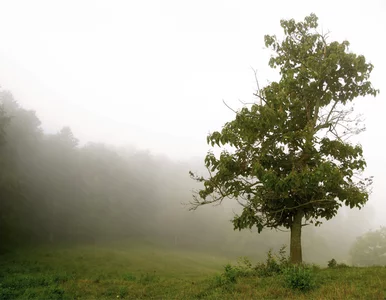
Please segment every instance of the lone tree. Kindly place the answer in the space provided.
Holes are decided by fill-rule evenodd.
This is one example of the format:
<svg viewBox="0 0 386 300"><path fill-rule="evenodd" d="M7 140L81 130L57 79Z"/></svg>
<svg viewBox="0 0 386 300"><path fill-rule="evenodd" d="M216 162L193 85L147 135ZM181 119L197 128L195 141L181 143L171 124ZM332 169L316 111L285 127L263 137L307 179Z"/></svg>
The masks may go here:
<svg viewBox="0 0 386 300"><path fill-rule="evenodd" d="M356 97L370 95L376 96L379 91L373 88L369 78L373 65L367 62L364 56L355 54L349 51L349 41L328 43L326 34L317 33L318 19L314 13L305 18L303 22L296 22L292 19L280 21L286 37L280 42L275 36L265 35L265 45L274 51L269 63L270 67L279 68L281 77L280 82L273 82L261 89L257 88L257 102L251 105L246 105L236 113L235 119L225 124L220 132L212 132L207 138L208 145L225 146L218 157L209 150L204 161L209 174L207 178L189 172L192 178L203 184L203 189L194 192L190 207L192 211L205 204L220 204L225 198L234 199L243 207L241 215L235 215L233 220L234 230L257 227L259 233L265 228L275 228L284 227L290 230L290 259L292 263L302 263L301 234L302 226L312 223L319 226L321 218L332 219L342 205L361 208L368 200L372 178L364 178L362 172L366 165L361 145L354 145L346 141L349 137L364 130L359 116L352 116L353 108L351 104Z"/></svg>

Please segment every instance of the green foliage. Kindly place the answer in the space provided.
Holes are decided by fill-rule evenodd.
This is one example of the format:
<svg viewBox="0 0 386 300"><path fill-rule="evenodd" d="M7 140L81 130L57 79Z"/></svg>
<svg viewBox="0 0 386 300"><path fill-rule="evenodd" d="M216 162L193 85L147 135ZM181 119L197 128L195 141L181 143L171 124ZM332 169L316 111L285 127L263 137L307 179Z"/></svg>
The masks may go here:
<svg viewBox="0 0 386 300"><path fill-rule="evenodd" d="M246 277L251 275L251 270L253 270L253 265L249 258L245 257L240 257L237 262L237 266L238 273L240 277Z"/></svg>
<svg viewBox="0 0 386 300"><path fill-rule="evenodd" d="M286 254L286 246L282 246L280 249L278 254L273 254L271 248L267 253L266 263L259 263L255 266L255 270L258 276L264 277L268 277L280 274L289 266L289 259L287 255Z"/></svg>
<svg viewBox="0 0 386 300"><path fill-rule="evenodd" d="M328 267L331 268L348 268L349 266L347 264L343 263L337 263L337 262L334 258L329 261L328 262Z"/></svg>
<svg viewBox="0 0 386 300"><path fill-rule="evenodd" d="M224 268L224 272L223 274L226 280L226 282L231 283L236 283L237 275L239 274L238 269L233 267L229 264L227 264Z"/></svg>
<svg viewBox="0 0 386 300"><path fill-rule="evenodd" d="M226 264L224 267L224 271L220 274L216 274L211 281L211 285L214 287L220 287L229 291L234 288L234 284L236 284L239 278L248 277L256 275L255 269L254 269L250 260L246 257L242 257L237 260L237 265Z"/></svg>
<svg viewBox="0 0 386 300"><path fill-rule="evenodd" d="M252 271L252 269L250 265L246 265L244 266L240 265L236 266L232 266L231 264L225 264L223 273L214 276L213 280L213 284L216 286L228 286L233 284L237 282L237 278L248 276Z"/></svg>
<svg viewBox="0 0 386 300"><path fill-rule="evenodd" d="M285 246L282 246L280 249L278 254L273 254L271 249L268 251L266 261L265 263L258 263L255 267L248 258L244 257L239 258L236 265L228 264L224 266L224 270L222 274L214 276L212 284L216 287L225 287L230 288L232 285L237 283L239 278L243 278L256 276L263 277L269 277L278 275L283 273L286 268L290 265L289 262L287 254L286 256Z"/></svg>
<svg viewBox="0 0 386 300"><path fill-rule="evenodd" d="M236 277L233 282L232 279L231 279L227 277L223 274L218 274L214 276L213 277L210 281L210 287L213 288L220 288L221 290L230 291L234 289L234 285L236 282Z"/></svg>
<svg viewBox="0 0 386 300"><path fill-rule="evenodd" d="M329 268L333 268L337 266L337 263L335 259L330 259L332 260L328 261L328 266Z"/></svg>
<svg viewBox="0 0 386 300"><path fill-rule="evenodd" d="M369 95L376 96L379 91L372 87L369 78L374 66L367 62L364 56L355 54L349 51L349 42L327 42L327 36L317 33L318 18L313 13L305 18L303 22L296 22L292 19L280 21L286 37L280 42L275 36L265 36L265 45L273 51L269 65L280 70L281 79L266 86L256 93L257 103L244 107L236 113L234 120L226 123L221 130L210 133L206 140L210 146L226 147L218 157L209 151L204 161L209 173L208 179L191 173L192 178L204 185L193 197L191 209L211 203L220 203L225 199L234 199L243 206L242 213L233 218L234 229L240 229L256 227L260 233L264 228L276 228L282 226L291 230L296 218L299 226L296 235L300 235L300 225L303 218L310 223L320 224L320 218L330 219L336 215L338 210L343 204L350 207L362 207L367 201L372 178L362 178L358 180L353 176L364 171L366 164L361 146L344 141L348 136L361 132L365 129L359 126L360 120L350 116L353 111L349 104L357 97ZM301 254L297 253L295 260L301 258ZM301 245L296 245L297 252L301 249Z"/></svg>
<svg viewBox="0 0 386 300"><path fill-rule="evenodd" d="M380 265L386 265L386 227L382 227L379 229L374 231L370 231L357 238L350 251L351 256L353 265L365 266Z"/></svg>
<svg viewBox="0 0 386 300"><path fill-rule="evenodd" d="M234 266L228 264L224 267L224 271L222 274L214 276L212 280L212 285L215 287L222 287L228 289L233 289L239 278L244 278L253 276L257 276L263 278L281 276L276 278L283 278L285 286L294 290L299 290L303 292L313 290L316 286L316 281L314 272L320 270L320 266L303 264L294 266L289 263L289 258L286 254L285 246L282 246L277 254L273 254L272 248L267 253L267 257L265 263L259 263L253 267L249 259L245 258L239 258L238 265Z"/></svg>
<svg viewBox="0 0 386 300"><path fill-rule="evenodd" d="M311 268L307 266L301 265L295 265L286 268L283 273L286 286L294 290L299 290L304 292L312 290L316 287L316 283L315 276Z"/></svg>

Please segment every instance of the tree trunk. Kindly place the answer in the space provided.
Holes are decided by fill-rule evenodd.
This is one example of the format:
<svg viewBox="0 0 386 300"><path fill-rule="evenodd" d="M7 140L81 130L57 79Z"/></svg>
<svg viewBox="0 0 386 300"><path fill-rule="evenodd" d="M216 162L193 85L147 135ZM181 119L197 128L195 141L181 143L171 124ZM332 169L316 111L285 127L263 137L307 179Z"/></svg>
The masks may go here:
<svg viewBox="0 0 386 300"><path fill-rule="evenodd" d="M290 262L293 264L298 264L302 263L302 254L301 237L302 221L303 213L302 211L298 211L294 217L293 222L290 229L291 230L290 245Z"/></svg>

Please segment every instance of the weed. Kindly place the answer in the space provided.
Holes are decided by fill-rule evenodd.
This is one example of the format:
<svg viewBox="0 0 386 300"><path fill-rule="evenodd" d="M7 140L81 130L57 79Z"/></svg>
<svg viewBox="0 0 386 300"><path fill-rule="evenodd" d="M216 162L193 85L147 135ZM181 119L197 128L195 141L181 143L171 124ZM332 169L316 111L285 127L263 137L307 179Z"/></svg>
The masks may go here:
<svg viewBox="0 0 386 300"><path fill-rule="evenodd" d="M283 270L289 266L289 260L287 255L286 254L286 247L284 244L280 249L278 254L273 254L271 248L267 253L267 258L265 263L259 263L255 266L255 270L258 276L264 277L268 277L283 273Z"/></svg>
<svg viewBox="0 0 386 300"><path fill-rule="evenodd" d="M224 268L224 272L223 274L226 279L227 282L232 283L236 283L238 273L238 269L234 267L233 267L229 264L227 264Z"/></svg>
<svg viewBox="0 0 386 300"><path fill-rule="evenodd" d="M255 275L256 273L250 260L246 257L242 257L238 259L236 268L238 277L246 277Z"/></svg>
<svg viewBox="0 0 386 300"><path fill-rule="evenodd" d="M296 265L294 266L288 267L283 271L284 279L286 286L294 290L307 291L314 289L316 287L315 278L314 274L311 268L303 265Z"/></svg>
<svg viewBox="0 0 386 300"><path fill-rule="evenodd" d="M210 286L210 287L215 288L221 288L222 290L229 291L233 289L236 282L236 278L228 277L226 277L225 272L224 273L215 275L211 281Z"/></svg>

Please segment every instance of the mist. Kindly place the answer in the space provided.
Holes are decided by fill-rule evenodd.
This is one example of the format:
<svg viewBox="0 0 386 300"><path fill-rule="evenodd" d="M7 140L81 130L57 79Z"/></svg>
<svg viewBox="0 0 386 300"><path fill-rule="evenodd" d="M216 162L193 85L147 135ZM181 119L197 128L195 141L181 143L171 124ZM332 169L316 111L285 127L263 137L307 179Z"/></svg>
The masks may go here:
<svg viewBox="0 0 386 300"><path fill-rule="evenodd" d="M198 2L183 5L178 1L153 1L149 4L124 1L70 1L60 4L49 1L0 1L3 13L0 24L4 31L0 53L0 126L4 121L4 139L0 146L0 253L41 246L82 245L95 246L142 242L179 251L190 251L234 259L244 256L263 262L269 249L277 250L283 245L289 245L289 231L284 228L276 230L265 229L259 234L255 228L235 232L231 220L242 208L236 201L228 200L217 206L204 206L193 211L189 210L193 192L201 186L189 177L189 171L206 176L204 157L210 148L205 137L235 117L230 108L240 109L244 102L255 102L256 85L251 66L256 69L259 81L263 84L278 79L278 73L268 67L269 54L263 46L263 35L279 33L279 20L283 18L302 18L312 11L319 15L323 30L330 31L331 40L348 39L354 52L364 54L375 66L372 81L382 92L385 87L383 72L386 68L381 35L386 28L385 18L386 6L382 1L367 1L365 10L361 1L346 3L334 1L312 4L307 1L264 3L248 1L242 6L230 1ZM322 226L305 225L302 235L304 261L324 265L333 258L351 264L350 250L357 238L370 230L385 226L386 160L383 147L386 105L382 95L376 99L359 99L355 109L365 117L366 131L352 140L362 144L367 162L366 175L375 176L369 202L362 209L342 207L335 218L323 221Z"/></svg>
<svg viewBox="0 0 386 300"><path fill-rule="evenodd" d="M0 238L3 250L40 244L92 244L136 240L150 241L175 249L186 249L234 258L245 256L261 261L269 249L277 249L289 243L289 233L281 230L266 230L259 234L256 229L235 231L230 221L236 213L240 213L240 206L230 200L219 206L203 207L194 211L189 211L192 191L200 187L189 177L188 170L206 174L202 158L175 161L165 156L152 154L151 151L139 150L134 147L117 147L100 143L88 143L82 146L68 126L53 134L45 133L34 111L24 109L16 101L10 92L2 90L0 98L5 111L11 118L6 130L6 143L1 147L2 167L2 190ZM333 257L346 262L350 262L349 249L356 238L368 230L376 228L374 208L370 204L361 210L342 209L337 217L316 228L309 226L304 230L303 246L306 261L324 264Z"/></svg>

